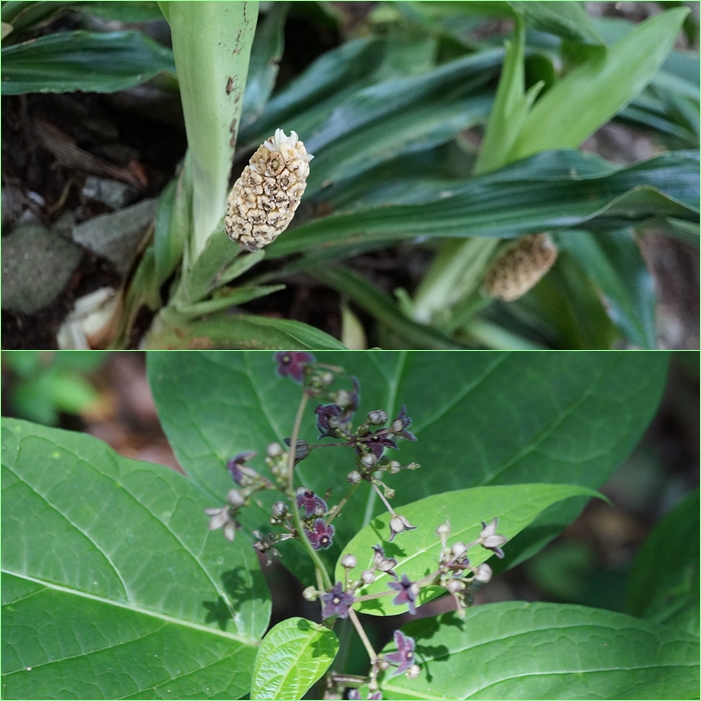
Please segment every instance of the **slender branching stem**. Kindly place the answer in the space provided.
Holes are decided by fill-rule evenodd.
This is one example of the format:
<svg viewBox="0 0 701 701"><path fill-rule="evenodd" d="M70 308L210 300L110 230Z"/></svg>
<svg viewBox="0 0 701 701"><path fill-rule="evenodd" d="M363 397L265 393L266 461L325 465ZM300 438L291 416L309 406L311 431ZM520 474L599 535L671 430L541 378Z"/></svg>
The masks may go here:
<svg viewBox="0 0 701 701"><path fill-rule="evenodd" d="M373 488L374 488L378 495L385 505L392 516L396 516L396 514L392 507L388 501L382 493L382 491L378 488L376 484L372 483Z"/></svg>
<svg viewBox="0 0 701 701"><path fill-rule="evenodd" d="M331 523L340 513L343 507L350 498L359 485L353 484L345 496L341 500L332 510L326 522L327 525Z"/></svg>
<svg viewBox="0 0 701 701"><path fill-rule="evenodd" d="M365 648L369 655L371 663L374 663L377 658L377 656L354 610L351 608L349 611L349 616Z"/></svg>

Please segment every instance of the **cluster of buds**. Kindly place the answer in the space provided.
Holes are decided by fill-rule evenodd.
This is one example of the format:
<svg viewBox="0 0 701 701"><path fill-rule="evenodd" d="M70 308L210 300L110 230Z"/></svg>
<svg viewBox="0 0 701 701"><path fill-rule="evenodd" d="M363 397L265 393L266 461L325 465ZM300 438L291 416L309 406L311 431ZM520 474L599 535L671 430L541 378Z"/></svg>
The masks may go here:
<svg viewBox="0 0 701 701"><path fill-rule="evenodd" d="M277 129L274 135L267 140L256 150L242 174L235 183L227 199L224 223L227 235L244 249L250 251L257 251L274 241L289 225L304 193L309 172L309 161L314 157L307 153L303 143L293 130L288 138L281 129Z"/></svg>

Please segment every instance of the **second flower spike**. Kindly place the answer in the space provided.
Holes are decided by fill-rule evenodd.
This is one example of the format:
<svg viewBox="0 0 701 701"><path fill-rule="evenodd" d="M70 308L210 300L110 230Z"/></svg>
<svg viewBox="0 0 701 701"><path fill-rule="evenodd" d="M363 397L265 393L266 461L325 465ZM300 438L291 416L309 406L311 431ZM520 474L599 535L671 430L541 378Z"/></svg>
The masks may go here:
<svg viewBox="0 0 701 701"><path fill-rule="evenodd" d="M227 235L246 250L257 251L275 240L290 224L304 192L309 171L309 161L314 157L307 152L296 132L292 131L289 137L279 128L274 136L265 141L255 152L227 198L226 215L224 221Z"/></svg>

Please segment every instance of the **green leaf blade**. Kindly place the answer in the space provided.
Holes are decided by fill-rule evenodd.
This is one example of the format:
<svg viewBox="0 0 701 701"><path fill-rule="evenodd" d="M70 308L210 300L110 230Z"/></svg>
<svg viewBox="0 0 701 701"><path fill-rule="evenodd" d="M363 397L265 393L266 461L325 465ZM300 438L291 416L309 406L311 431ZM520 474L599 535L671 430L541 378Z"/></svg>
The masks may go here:
<svg viewBox="0 0 701 701"><path fill-rule="evenodd" d="M301 699L308 690L326 671L333 661L338 651L339 643L335 634L327 628L303 618L293 617L283 621L270 630L262 642L255 661L251 692L251 699Z"/></svg>
<svg viewBox="0 0 701 701"><path fill-rule="evenodd" d="M346 554L353 553L361 564L372 561L372 546L382 544L386 555L395 559L398 563L394 570L400 579L405 573L412 582L437 570L442 545L435 531L440 524L450 522L450 542L472 542L479 537L482 522L489 522L498 516L497 532L510 540L529 525L548 507L560 501L576 496L600 496L595 492L584 487L553 484L523 484L519 485L479 487L434 495L403 506L397 512L406 518L416 528L397 535L392 543L388 543L390 514L384 514L375 519L355 536L345 547L336 565L336 581L344 581L344 570L340 561ZM377 615L395 615L403 612L405 607L391 604L391 596L359 602L354 606L359 612ZM387 591L390 575L378 572L374 583L358 592L363 596ZM479 547L469 551L470 563L477 566L492 556L492 552ZM418 600L422 604L446 592L440 587L422 590Z"/></svg>
<svg viewBox="0 0 701 701"><path fill-rule="evenodd" d="M192 687L193 680L210 679L213 689L238 697L248 690L252 657L269 618L270 602L255 555L245 539L228 545L220 533L208 532L204 509L216 505L178 473L163 467L122 458L95 438L8 419L3 419L3 541L2 564L8 595L4 600L3 639L15 652L7 658L17 698L59 698L67 694L79 698L113 698L152 691L193 697L204 695ZM220 661L234 656L246 664L242 669ZM143 664L168 649L169 656ZM63 678L62 687L49 681Z"/></svg>
<svg viewBox="0 0 701 701"><path fill-rule="evenodd" d="M437 627L427 628L418 622L409 624L402 630L416 639L416 657L423 670L416 680L408 680L402 676L380 682L384 698L409 699L576 699L588 698L609 699L689 699L698 697L699 673L699 640L689 634L617 613L579 606L542 603L506 602L474 607L468 610L463 622L450 613L440 616Z"/></svg>

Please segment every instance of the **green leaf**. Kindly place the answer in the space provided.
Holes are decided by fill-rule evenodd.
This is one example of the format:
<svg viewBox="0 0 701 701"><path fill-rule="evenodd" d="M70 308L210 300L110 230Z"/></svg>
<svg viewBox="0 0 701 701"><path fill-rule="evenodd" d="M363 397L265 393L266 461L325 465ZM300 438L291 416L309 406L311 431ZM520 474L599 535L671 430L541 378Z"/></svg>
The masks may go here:
<svg viewBox="0 0 701 701"><path fill-rule="evenodd" d="M670 10L645 21L611 47L600 51L561 79L534 104L509 155L509 159L514 161L547 149L560 148L576 148L599 127L603 125L645 88L656 72L671 49L681 26L689 10L684 8Z"/></svg>
<svg viewBox="0 0 701 701"><path fill-rule="evenodd" d="M314 352L317 362L340 366L361 381L360 417L375 409L384 409L392 420L405 404L418 442L399 441L399 450L389 454L404 465L416 460L422 469L387 476L387 484L396 490L394 509L430 495L489 484L564 483L596 488L605 482L631 451L656 410L664 384L668 358L663 352L516 353L490 352L475 353L435 352ZM267 445L290 436L302 388L276 374L273 354L208 352L185 354L151 352L148 356L148 377L162 424L179 462L192 480L213 496L222 499L232 484L225 462L240 451L256 450L260 456L251 465L267 474L263 459ZM356 466L346 450L316 450L296 467L297 482L321 494L333 487L332 506L346 493L345 476ZM336 521L336 543L327 553L333 564L345 544L384 507L368 484L362 484ZM553 512L537 535L550 537L578 514ZM311 443L318 443L312 403L303 420L301 438ZM269 511L249 511L248 529L267 525ZM280 547L285 565L298 573L300 558L284 550L285 542ZM517 552L516 539L507 552L507 559ZM350 389L348 380L338 385Z"/></svg>
<svg viewBox="0 0 701 701"><path fill-rule="evenodd" d="M406 574L411 581L416 581L437 570L441 551L441 540L436 534L437 527L447 522L451 525L449 543L460 541L468 543L478 539L483 522L491 522L493 518L498 517L497 533L511 539L534 521L538 515L551 505L574 496L601 496L585 487L556 484L521 484L517 485L480 487L437 494L403 506L396 512L408 520L415 530L404 531L389 542L391 514L387 513L374 519L346 545L336 564L335 581L344 581L344 570L340 559L350 552L357 557L361 569L371 565L374 545L381 544L387 557L394 558L398 564L393 568L399 578ZM392 603L392 596L357 602L354 606L359 612L377 615L395 615L406 611L406 605L397 606ZM359 590L361 596L377 594L388 590L390 575L377 572L374 583ZM491 557L493 552L479 547L469 550L470 564L477 566ZM428 587L421 590L417 603L422 604L446 593L441 587ZM508 542L502 549L508 550Z"/></svg>
<svg viewBox="0 0 701 701"><path fill-rule="evenodd" d="M543 603L505 602L470 608L463 621L451 614L443 614L431 625L423 621L408 624L402 629L416 640L416 658L421 667L421 675L412 681L400 676L381 680L383 698L408 699L577 699L588 698L611 699L698 699L699 675L699 639L689 634L613 612L573 605Z"/></svg>
<svg viewBox="0 0 701 701"><path fill-rule="evenodd" d="M172 52L149 39L140 32L130 31L103 33L76 31L45 35L29 41L2 49L2 95L13 95L37 92L114 92L146 82L162 71L175 72Z"/></svg>
<svg viewBox="0 0 701 701"><path fill-rule="evenodd" d="M188 142L189 156L192 168L193 201L192 206L193 228L190 241L193 260L199 256L224 213L229 178L244 93L250 53L257 17L257 2L165 2L159 3L170 26Z"/></svg>
<svg viewBox="0 0 701 701"><path fill-rule="evenodd" d="M72 3L72 8L81 12L123 22L146 22L164 18L157 1L139 0L116 1L82 1Z"/></svg>
<svg viewBox="0 0 701 701"><path fill-rule="evenodd" d="M59 12L72 3L65 2L15 1L11 0L2 4L1 13L2 22L10 24L14 32L30 29L36 29L47 23Z"/></svg>
<svg viewBox="0 0 701 701"><path fill-rule="evenodd" d="M588 44L603 44L602 40L585 9L582 3L576 2L541 2L537 1L525 2L508 2L517 12L521 14L527 24L537 30L550 33L565 39Z"/></svg>
<svg viewBox="0 0 701 701"><path fill-rule="evenodd" d="M618 231L593 233L582 231L572 231L558 238L558 245L571 254L572 258L594 281L606 297L606 308L610 317L631 343L646 349L656 349L656 338L654 312L655 308L655 298L652 278L648 271L635 240L629 231Z"/></svg>
<svg viewBox="0 0 701 701"><path fill-rule="evenodd" d="M241 129L254 122L261 114L269 98L274 86L278 71L278 64L282 55L284 46L284 27L289 4L283 1L272 4L264 20L258 24L253 41L250 58L241 116Z"/></svg>
<svg viewBox="0 0 701 701"><path fill-rule="evenodd" d="M698 489L680 503L657 524L638 553L629 581L627 612L638 616L699 635L699 493Z"/></svg>
<svg viewBox="0 0 701 701"><path fill-rule="evenodd" d="M339 645L336 635L326 627L299 617L293 617L283 621L272 628L263 639L255 661L251 692L251 699L301 699L310 688L326 671L333 661L338 651Z"/></svg>
<svg viewBox="0 0 701 701"><path fill-rule="evenodd" d="M462 238L472 236L508 238L545 229L582 227L613 228L641 222L653 216L676 217L683 220L698 222L698 152L690 151L668 153L628 167L617 168L593 156L566 150L542 153L482 176L460 180L397 179L356 198L352 205L328 216L305 223L288 232L266 248L268 259L311 250L341 256L351 246L356 252L362 245L371 246L415 236Z"/></svg>
<svg viewBox="0 0 701 701"><path fill-rule="evenodd" d="M146 339L146 347L159 349L244 348L283 350L343 349L343 345L339 341L320 330L306 324L297 321L242 314L217 314L201 320L191 321L187 311L182 315L173 308L165 308L155 321ZM266 294L271 290L263 290Z"/></svg>
<svg viewBox="0 0 701 701"><path fill-rule="evenodd" d="M178 473L162 466L123 458L91 436L46 428L13 419L3 419L2 436L3 695L7 698L221 698L238 698L248 691L254 655L269 618L270 600L256 557L245 535L230 545L219 532L208 532L204 508L219 506Z"/></svg>

